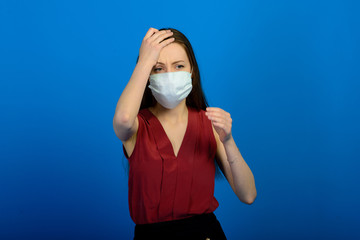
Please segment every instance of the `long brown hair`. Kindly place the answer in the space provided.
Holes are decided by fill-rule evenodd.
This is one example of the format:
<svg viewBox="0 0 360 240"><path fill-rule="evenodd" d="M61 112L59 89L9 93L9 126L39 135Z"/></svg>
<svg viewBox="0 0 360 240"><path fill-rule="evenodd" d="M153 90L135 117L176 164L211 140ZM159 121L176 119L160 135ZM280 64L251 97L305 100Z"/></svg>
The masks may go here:
<svg viewBox="0 0 360 240"><path fill-rule="evenodd" d="M183 46L186 52L189 59L192 70L192 86L193 86L192 90L186 99L187 106L200 110L200 109L205 110L208 104L202 89L199 68L195 56L194 52L191 45L189 41L184 34L177 30L172 28L163 28L159 30L170 30L174 33L170 38L175 38L173 43L177 43ZM140 109L151 107L155 105L156 101L152 94L150 89L148 88L149 82L148 83L146 89L145 89L141 104ZM169 38L163 39L165 40Z"/></svg>

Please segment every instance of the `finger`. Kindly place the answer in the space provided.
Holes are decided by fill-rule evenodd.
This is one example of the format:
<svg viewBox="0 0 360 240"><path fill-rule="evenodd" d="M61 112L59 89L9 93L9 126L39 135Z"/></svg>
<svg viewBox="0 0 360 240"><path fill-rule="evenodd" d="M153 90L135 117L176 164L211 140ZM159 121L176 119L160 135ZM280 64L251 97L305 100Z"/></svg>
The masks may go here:
<svg viewBox="0 0 360 240"><path fill-rule="evenodd" d="M211 112L222 112L226 113L227 112L223 110L223 109L215 107L208 107L207 106L206 111Z"/></svg>
<svg viewBox="0 0 360 240"><path fill-rule="evenodd" d="M209 117L216 117L224 119L226 121L231 123L232 121L230 114L225 112L206 112L205 115Z"/></svg>
<svg viewBox="0 0 360 240"><path fill-rule="evenodd" d="M154 42L159 43L160 43L165 39L173 35L173 32L166 32L166 33L159 35L154 41Z"/></svg>
<svg viewBox="0 0 360 240"><path fill-rule="evenodd" d="M232 120L231 118L227 118L212 116L208 116L208 118L212 123L216 123L219 124L219 123L224 125L224 127L226 127L230 129L231 129L232 125Z"/></svg>
<svg viewBox="0 0 360 240"><path fill-rule="evenodd" d="M230 113L227 112L220 108L214 107L207 107L206 110L207 113L213 113L215 112L222 113L227 116L229 117L231 116Z"/></svg>
<svg viewBox="0 0 360 240"><path fill-rule="evenodd" d="M207 107L206 110L209 111L225 111L223 109L216 107Z"/></svg>
<svg viewBox="0 0 360 240"><path fill-rule="evenodd" d="M158 37L168 32L167 30L160 30L162 31L158 31L156 32L147 39L149 42L155 42Z"/></svg>
<svg viewBox="0 0 360 240"><path fill-rule="evenodd" d="M159 30L155 32L153 32L153 34L151 36L144 40L147 40L149 42L154 42L155 39L156 41L156 37L157 38L161 35L167 33L167 30L163 30L159 31Z"/></svg>
<svg viewBox="0 0 360 240"><path fill-rule="evenodd" d="M213 126L216 127L217 127L225 131L226 132L225 130L226 128L226 126L222 123L213 122Z"/></svg>
<svg viewBox="0 0 360 240"><path fill-rule="evenodd" d="M224 118L216 117L209 117L209 121L210 120L213 122L226 124L227 122Z"/></svg>
<svg viewBox="0 0 360 240"><path fill-rule="evenodd" d="M216 117L220 117L224 118L228 116L224 113L222 112L213 111L215 112L206 112L205 114L208 116Z"/></svg>
<svg viewBox="0 0 360 240"><path fill-rule="evenodd" d="M170 39L165 40L160 43L160 47L162 48L175 41L175 38L168 38Z"/></svg>
<svg viewBox="0 0 360 240"><path fill-rule="evenodd" d="M153 28L149 28L149 29L144 38L145 39L149 38L150 37L155 33L159 31L158 29Z"/></svg>

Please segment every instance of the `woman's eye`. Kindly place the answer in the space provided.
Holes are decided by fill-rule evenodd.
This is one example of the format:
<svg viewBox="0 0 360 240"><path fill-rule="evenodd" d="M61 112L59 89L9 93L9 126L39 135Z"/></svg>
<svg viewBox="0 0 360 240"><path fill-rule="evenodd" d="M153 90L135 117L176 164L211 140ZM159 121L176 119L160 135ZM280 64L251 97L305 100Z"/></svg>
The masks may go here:
<svg viewBox="0 0 360 240"><path fill-rule="evenodd" d="M154 68L154 72L158 72L162 70L162 68Z"/></svg>
<svg viewBox="0 0 360 240"><path fill-rule="evenodd" d="M178 65L177 68L184 68L184 66L182 65Z"/></svg>

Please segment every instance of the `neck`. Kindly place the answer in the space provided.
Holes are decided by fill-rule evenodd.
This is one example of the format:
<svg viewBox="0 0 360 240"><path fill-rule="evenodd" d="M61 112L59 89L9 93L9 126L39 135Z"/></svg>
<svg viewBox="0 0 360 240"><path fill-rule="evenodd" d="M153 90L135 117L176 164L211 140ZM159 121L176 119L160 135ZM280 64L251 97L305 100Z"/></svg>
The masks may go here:
<svg viewBox="0 0 360 240"><path fill-rule="evenodd" d="M163 107L161 104L157 103L156 104L154 107L150 107L149 109L156 117L173 122L176 122L180 120L180 121L187 117L187 112L188 110L186 104L186 99L185 99L179 103L179 105L172 109L168 109Z"/></svg>

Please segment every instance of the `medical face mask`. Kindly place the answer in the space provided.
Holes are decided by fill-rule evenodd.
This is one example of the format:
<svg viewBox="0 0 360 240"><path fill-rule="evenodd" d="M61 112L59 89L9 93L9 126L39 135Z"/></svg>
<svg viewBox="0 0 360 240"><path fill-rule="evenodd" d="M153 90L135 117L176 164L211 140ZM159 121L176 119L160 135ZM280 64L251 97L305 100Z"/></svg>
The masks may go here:
<svg viewBox="0 0 360 240"><path fill-rule="evenodd" d="M175 108L182 100L188 96L192 89L192 84L191 73L184 71L180 71L176 72L170 72L155 74L150 75L150 82L149 87L151 90L153 95L159 104L166 108L171 109Z"/></svg>

